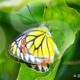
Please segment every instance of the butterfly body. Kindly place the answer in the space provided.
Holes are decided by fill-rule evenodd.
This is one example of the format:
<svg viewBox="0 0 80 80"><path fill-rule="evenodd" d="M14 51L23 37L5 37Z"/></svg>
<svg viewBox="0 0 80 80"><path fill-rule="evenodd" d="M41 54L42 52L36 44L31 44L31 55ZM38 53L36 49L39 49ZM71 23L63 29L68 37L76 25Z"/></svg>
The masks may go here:
<svg viewBox="0 0 80 80"><path fill-rule="evenodd" d="M34 28L26 31L18 38L13 42L12 42L10 50L10 54L15 57L22 60L27 63L30 63L32 66L32 68L38 68L39 71L48 71L48 65L52 63L54 60L54 56L57 51L56 52L57 48L56 45L53 40L50 33L46 27L37 27L39 28Z"/></svg>

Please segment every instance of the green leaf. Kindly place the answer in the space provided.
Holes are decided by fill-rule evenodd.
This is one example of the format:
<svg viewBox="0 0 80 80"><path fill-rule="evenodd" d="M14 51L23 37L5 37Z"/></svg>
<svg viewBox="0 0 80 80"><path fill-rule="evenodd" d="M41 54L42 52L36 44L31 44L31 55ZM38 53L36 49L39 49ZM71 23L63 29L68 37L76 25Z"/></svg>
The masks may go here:
<svg viewBox="0 0 80 80"><path fill-rule="evenodd" d="M61 5L57 6L59 5L55 6L51 8L46 8L45 12L44 16L45 14L44 19L44 23L48 25L51 32L53 32L53 37L55 40L57 44L59 49L61 50L59 51L65 51L63 50L67 48L65 47L68 47L68 44L73 43L74 39L74 36L78 29L79 31L80 27L78 26L80 26L79 21L80 16L79 13L78 13L73 9L70 8L66 6L59 6Z"/></svg>
<svg viewBox="0 0 80 80"><path fill-rule="evenodd" d="M40 25L43 19L44 7L43 3L37 3L37 6L36 3L32 3L34 4L31 4L27 6L19 11L15 13L10 14L10 19L11 23L13 26L13 28L20 32L22 32L31 27L34 27L39 25L39 23Z"/></svg>
<svg viewBox="0 0 80 80"><path fill-rule="evenodd" d="M80 5L80 0L66 0L66 2L75 4Z"/></svg>
<svg viewBox="0 0 80 80"><path fill-rule="evenodd" d="M72 8L73 8L79 12L80 12L80 0L66 0L68 6Z"/></svg>
<svg viewBox="0 0 80 80"><path fill-rule="evenodd" d="M67 79L66 78L66 74L70 73L68 71L65 75L64 73L66 72L65 69L67 70L66 67L61 64L61 61L64 61L63 65L64 63L65 65L65 61L73 59L75 59L74 56L75 54L73 53L75 49L75 47L73 48L69 47L73 44L75 38L75 34L80 28L80 16L78 12L74 9L71 8L67 6L64 0L43 0L36 0L34 1L30 0L30 3L24 7L22 10L21 8L14 12L15 13L10 13L6 14L2 13L0 17L0 24L2 28L5 32L6 40L6 46L7 48L9 43L13 41L13 39L17 36L22 32L29 28L41 26L39 25L43 24L47 25L51 33L53 38L57 45L60 52L60 56L55 59L54 63L50 66L50 70L49 71L45 73L41 73L33 70L30 68L25 64L21 63L21 68L20 65L20 64L16 62L10 58L7 57L10 57L6 54L8 54L8 49L5 48L3 52L1 52L0 59L1 62L0 66L0 80L5 80L5 78L8 80L16 80L14 79L21 80L56 80L60 80L61 78L60 76L64 74L64 77L62 77L63 80ZM5 8L1 11L5 11L11 12L11 11L9 8L5 9ZM65 53L69 53L67 52L72 53L69 55ZM68 50L65 50L69 48L69 50L70 51L66 52ZM75 68L69 68L73 70ZM63 53L64 55L62 59L62 57ZM5 42L3 39L3 43ZM12 11L14 11L13 8ZM20 71L19 68L19 66L20 67ZM9 9L10 11L8 11ZM78 48L77 46L76 48ZM61 65L61 69L60 67ZM69 65L68 67L70 67ZM19 70L19 74L18 72ZM4 77L5 75L6 77ZM62 74L59 74L60 73Z"/></svg>
<svg viewBox="0 0 80 80"><path fill-rule="evenodd" d="M32 1L30 0L16 0L18 1L14 0L1 0L0 3L0 11L6 12L10 13L8 12L14 12L21 9L30 2Z"/></svg>
<svg viewBox="0 0 80 80"><path fill-rule="evenodd" d="M62 59L61 64L59 68L59 72L58 70L56 78L55 80L60 80L58 79L65 80L70 80L79 79L80 69L79 71L80 65L80 31L78 31L76 35L76 38L73 44L65 51Z"/></svg>
<svg viewBox="0 0 80 80"><path fill-rule="evenodd" d="M75 36L76 31L79 29L79 24L80 26L79 21L79 19L80 17L78 13L73 9L69 8L66 6L57 5L55 6L51 6L53 7L47 6L47 9L45 9L45 13L44 14L42 23L46 24L46 26L47 24L50 31L51 32L53 37L55 41L56 42L61 54L62 55L67 48L73 43ZM52 65L49 72L45 73L37 73L36 71L32 70L29 68L27 68L27 66L22 64L20 70L18 77L18 80L22 80L26 79L31 80L54 80L58 69L60 64L61 58L61 57L57 59ZM29 76L26 76L27 75Z"/></svg>
<svg viewBox="0 0 80 80"><path fill-rule="evenodd" d="M19 69L20 65L20 64L15 62L15 61L10 58L9 54L8 50L9 52L8 48L9 50L9 46L13 39L13 38L17 33L13 28L12 29L8 18L8 14L2 13L0 13L0 37L1 35L0 40L0 45L1 43L0 48L0 80L15 80L18 74Z"/></svg>
<svg viewBox="0 0 80 80"><path fill-rule="evenodd" d="M2 28L1 27L0 25L0 38L1 36L0 41L1 42L0 49L0 55L5 48L6 44L6 37L4 32Z"/></svg>

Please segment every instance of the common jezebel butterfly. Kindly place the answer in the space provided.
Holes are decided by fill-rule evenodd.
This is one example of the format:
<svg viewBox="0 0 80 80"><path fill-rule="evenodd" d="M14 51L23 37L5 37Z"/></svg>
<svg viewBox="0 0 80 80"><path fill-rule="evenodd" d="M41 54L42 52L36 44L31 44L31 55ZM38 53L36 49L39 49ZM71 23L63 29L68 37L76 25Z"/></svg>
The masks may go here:
<svg viewBox="0 0 80 80"><path fill-rule="evenodd" d="M53 64L55 54L58 53L58 50L56 45L52 38L51 34L46 26L42 25L39 27L33 28L28 30L23 33L15 40L11 43L10 48L10 55L11 55L16 58L21 60L26 63L28 63L32 66L31 67L42 72L45 72L49 70L49 66L52 62Z"/></svg>

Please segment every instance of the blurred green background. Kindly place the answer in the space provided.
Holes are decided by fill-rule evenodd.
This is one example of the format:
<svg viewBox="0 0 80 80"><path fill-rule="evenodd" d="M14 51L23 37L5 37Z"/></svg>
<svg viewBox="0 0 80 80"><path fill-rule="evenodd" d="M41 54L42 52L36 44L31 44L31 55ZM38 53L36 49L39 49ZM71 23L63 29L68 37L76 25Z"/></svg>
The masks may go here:
<svg viewBox="0 0 80 80"><path fill-rule="evenodd" d="M25 0L25 5L21 4L18 6L1 6L3 4L1 3L8 0L0 0L0 76L0 80L79 80L80 76L80 0L42 0ZM22 63L16 61L9 56L9 46L12 41L20 34L24 31L30 28L34 27L38 27L41 24L46 24L48 27L52 35L52 36L56 43L60 52L60 56L56 58L55 62L50 66L50 70L49 71L45 73L41 73L33 70L26 65Z"/></svg>

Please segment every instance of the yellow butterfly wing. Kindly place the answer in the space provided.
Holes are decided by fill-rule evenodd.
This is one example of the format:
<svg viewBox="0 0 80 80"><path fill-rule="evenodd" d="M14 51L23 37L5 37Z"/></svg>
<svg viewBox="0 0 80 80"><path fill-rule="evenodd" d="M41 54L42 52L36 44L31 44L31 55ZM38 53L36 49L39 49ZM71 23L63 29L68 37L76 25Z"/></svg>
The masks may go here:
<svg viewBox="0 0 80 80"><path fill-rule="evenodd" d="M48 64L52 63L54 60L54 56L57 50L57 48L55 42L54 42L48 29L49 28L43 27L37 27L39 28L35 28L28 30L22 34L21 34L19 38L18 38L13 42L12 43L10 49L10 54L15 57L19 60L19 59L23 61L23 62L30 63L30 65L34 65L33 64L35 65L35 70L37 66L39 70L42 71L43 71L43 68L45 72L46 71L48 70Z"/></svg>
<svg viewBox="0 0 80 80"><path fill-rule="evenodd" d="M39 28L34 28L29 31L28 30L28 34L27 32L24 36L22 36L14 42L13 42L11 46L11 50L13 54L13 55L17 55L18 57L22 56L20 57L23 58L23 56L27 54L27 53L33 56L34 57L41 59L51 59L49 60L53 61L57 46L56 48L56 46L55 42L53 40L49 31L46 27L37 27ZM21 42L22 40L25 44L22 43L21 45ZM26 41L23 41L24 39Z"/></svg>
<svg viewBox="0 0 80 80"><path fill-rule="evenodd" d="M47 58L48 58L52 60L54 58L55 50L55 44L52 38L50 33L46 27L39 27L41 28L37 28L33 29L33 31L29 33L27 37L26 36L26 41L29 43L26 45L30 46L27 48L29 49L29 53L35 57L40 58L44 58L42 59Z"/></svg>

